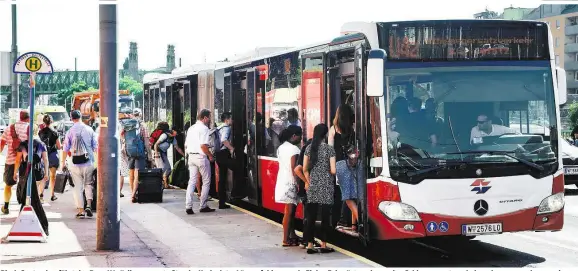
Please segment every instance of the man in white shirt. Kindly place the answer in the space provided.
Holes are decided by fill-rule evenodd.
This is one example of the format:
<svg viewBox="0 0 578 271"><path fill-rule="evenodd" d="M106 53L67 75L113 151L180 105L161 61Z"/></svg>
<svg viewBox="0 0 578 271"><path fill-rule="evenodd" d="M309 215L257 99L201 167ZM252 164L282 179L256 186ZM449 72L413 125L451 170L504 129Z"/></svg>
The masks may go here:
<svg viewBox="0 0 578 271"><path fill-rule="evenodd" d="M470 143L473 144L479 144L483 143L482 138L488 136L498 136L506 134L519 134L519 132L514 129L505 126L494 124L492 124L492 120L485 114L480 114L477 118L477 125L472 128L471 132Z"/></svg>
<svg viewBox="0 0 578 271"><path fill-rule="evenodd" d="M192 208L192 204L194 192L199 173L201 174L202 182L202 186L200 200L200 212L212 212L216 210L209 208L207 204L211 180L211 169L210 162L214 161L214 158L209 149L210 140L209 135L209 126L211 121L210 117L211 113L208 109L202 109L199 114L197 122L188 129L185 144L185 150L188 155L188 163L190 175L187 188L186 201L186 214L194 214Z"/></svg>

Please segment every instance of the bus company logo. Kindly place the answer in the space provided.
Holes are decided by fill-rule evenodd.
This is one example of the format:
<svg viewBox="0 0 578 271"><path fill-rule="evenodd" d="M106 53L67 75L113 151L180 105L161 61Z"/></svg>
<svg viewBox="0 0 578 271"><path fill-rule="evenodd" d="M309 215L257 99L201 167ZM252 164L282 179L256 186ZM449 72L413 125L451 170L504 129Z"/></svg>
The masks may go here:
<svg viewBox="0 0 578 271"><path fill-rule="evenodd" d="M478 192L475 194L485 194L491 187L490 185L489 187L490 181L484 181L484 179L478 179L476 180L469 186L473 187L471 191L476 192Z"/></svg>

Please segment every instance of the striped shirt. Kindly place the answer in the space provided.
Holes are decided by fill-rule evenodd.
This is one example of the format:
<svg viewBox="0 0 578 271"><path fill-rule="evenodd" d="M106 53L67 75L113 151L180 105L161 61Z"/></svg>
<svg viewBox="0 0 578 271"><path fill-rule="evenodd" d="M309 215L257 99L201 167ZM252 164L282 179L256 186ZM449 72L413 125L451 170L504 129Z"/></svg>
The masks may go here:
<svg viewBox="0 0 578 271"><path fill-rule="evenodd" d="M5 129L5 131L2 135L1 140L5 142L8 149L7 154L5 165L11 165L15 164L17 148L16 150L12 150L11 147L13 141L11 125ZM26 122L19 121L14 124L16 133L18 137L21 142L28 140L28 135L29 131L28 130L29 124L30 123Z"/></svg>

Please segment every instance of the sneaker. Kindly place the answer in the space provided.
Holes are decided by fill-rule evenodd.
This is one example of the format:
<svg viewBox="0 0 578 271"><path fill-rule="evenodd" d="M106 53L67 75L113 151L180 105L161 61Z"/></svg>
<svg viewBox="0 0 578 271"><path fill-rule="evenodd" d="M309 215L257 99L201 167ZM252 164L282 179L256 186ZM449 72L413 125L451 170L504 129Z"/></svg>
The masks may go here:
<svg viewBox="0 0 578 271"><path fill-rule="evenodd" d="M87 208L85 209L86 215L86 216L91 217L93 217L93 214L91 208Z"/></svg>
<svg viewBox="0 0 578 271"><path fill-rule="evenodd" d="M52 196L51 199L51 201L56 201L58 198L56 196Z"/></svg>
<svg viewBox="0 0 578 271"><path fill-rule="evenodd" d="M189 215L195 214L193 213L195 212L191 209L186 209L186 213Z"/></svg>
<svg viewBox="0 0 578 271"><path fill-rule="evenodd" d="M211 209L211 208L207 206L201 209L200 210L201 213L205 213L214 212L215 210L216 209Z"/></svg>
<svg viewBox="0 0 578 271"><path fill-rule="evenodd" d="M84 212L81 212L77 213L75 217L78 219L82 219L85 218L85 214Z"/></svg>
<svg viewBox="0 0 578 271"><path fill-rule="evenodd" d="M1 208L1 212L6 215L10 214L9 213L9 209L4 207L3 205Z"/></svg>
<svg viewBox="0 0 578 271"><path fill-rule="evenodd" d="M124 194L122 193L120 193L120 197L123 198L124 196Z"/></svg>

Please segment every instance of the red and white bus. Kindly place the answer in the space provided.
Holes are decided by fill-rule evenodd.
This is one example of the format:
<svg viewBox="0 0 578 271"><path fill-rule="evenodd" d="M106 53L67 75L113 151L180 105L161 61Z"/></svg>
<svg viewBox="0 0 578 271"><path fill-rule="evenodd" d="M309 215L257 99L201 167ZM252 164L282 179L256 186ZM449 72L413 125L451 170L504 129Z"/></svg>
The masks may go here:
<svg viewBox="0 0 578 271"><path fill-rule="evenodd" d="M342 35L330 41L274 52L264 56L257 51L252 58L234 62L221 62L210 67L182 69L167 77L145 81L144 114L147 123L167 120L184 129L202 108L210 108L217 123L221 112L232 111L234 120L233 143L238 151L236 156L244 170L228 180L214 180L229 182L228 191L231 195L266 209L283 213L283 205L273 201L278 167L275 149L280 145L277 136L290 123L300 124L304 131L303 140L311 139L314 126L320 123L330 124L339 105L348 104L354 109L356 141L363 167L358 182L360 220L357 234L363 241L419 238L433 236L451 236L470 238L477 235L524 231L557 231L563 228L564 184L559 140L560 132L559 105L566 101L565 71L555 66L552 40L548 26L543 22L478 20L442 20L366 23L347 23L342 28ZM334 217L338 217L342 202L336 201ZM289 111L298 112L298 120L291 119ZM303 217L300 206L296 215Z"/></svg>

